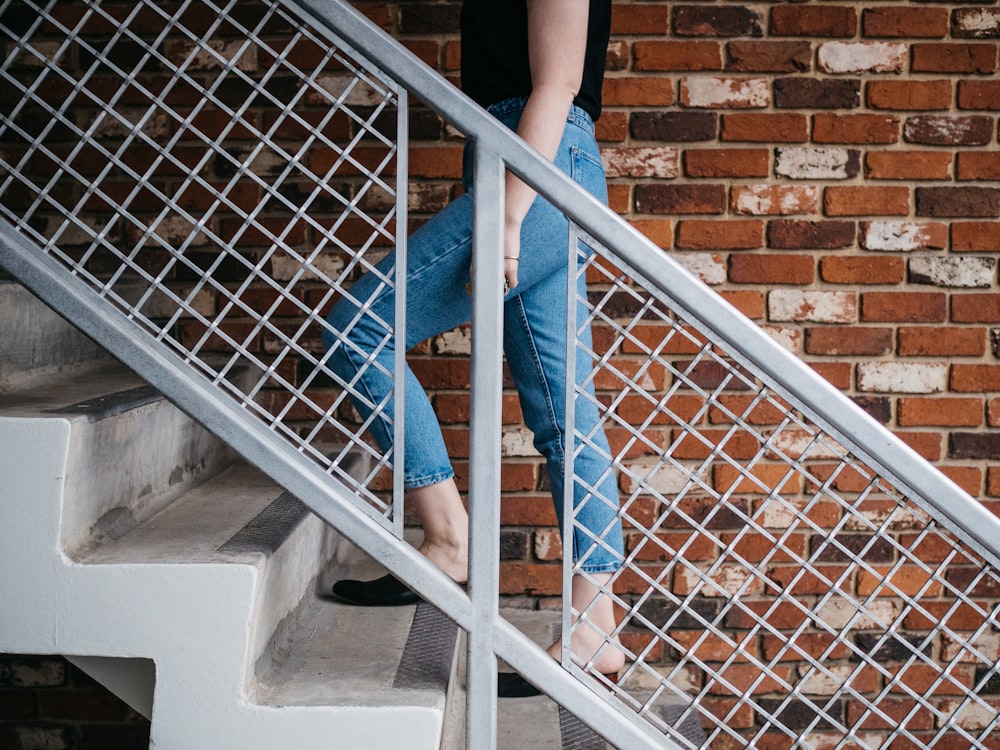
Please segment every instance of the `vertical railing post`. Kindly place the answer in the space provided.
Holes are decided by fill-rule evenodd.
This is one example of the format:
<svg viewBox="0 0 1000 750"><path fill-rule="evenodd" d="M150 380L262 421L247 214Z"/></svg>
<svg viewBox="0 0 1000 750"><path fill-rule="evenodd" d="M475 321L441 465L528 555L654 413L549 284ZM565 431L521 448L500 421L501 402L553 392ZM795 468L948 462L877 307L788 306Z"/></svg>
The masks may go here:
<svg viewBox="0 0 1000 750"><path fill-rule="evenodd" d="M397 470L393 472L392 528L397 537L403 539L405 517L404 500L405 424L402 416L405 412L406 341L406 314L407 296L406 285L408 221L408 96L405 88L399 88L397 92L398 102L397 113L395 231L396 249L394 335L396 340L394 370L394 444L392 460Z"/></svg>
<svg viewBox="0 0 1000 750"><path fill-rule="evenodd" d="M473 624L468 637L467 750L494 750L497 738L496 719L497 665L493 640L493 624L498 619L500 456L502 369L503 298L503 247L504 166L497 155L477 146L475 152L475 172L473 222L471 423L470 446L470 590L473 608Z"/></svg>

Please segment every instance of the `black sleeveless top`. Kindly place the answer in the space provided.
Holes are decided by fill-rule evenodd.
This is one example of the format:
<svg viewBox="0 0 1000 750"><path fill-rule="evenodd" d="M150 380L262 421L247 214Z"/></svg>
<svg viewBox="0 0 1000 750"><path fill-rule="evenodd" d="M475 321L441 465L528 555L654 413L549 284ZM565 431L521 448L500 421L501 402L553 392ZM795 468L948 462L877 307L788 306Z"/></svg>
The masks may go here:
<svg viewBox="0 0 1000 750"><path fill-rule="evenodd" d="M526 0L463 0L461 12L461 66L462 88L474 101L485 107L510 98L528 96L532 90L528 54ZM584 109L596 121L601 110L601 92L610 32L611 0L590 0L589 17L583 76L580 89L574 103Z"/></svg>

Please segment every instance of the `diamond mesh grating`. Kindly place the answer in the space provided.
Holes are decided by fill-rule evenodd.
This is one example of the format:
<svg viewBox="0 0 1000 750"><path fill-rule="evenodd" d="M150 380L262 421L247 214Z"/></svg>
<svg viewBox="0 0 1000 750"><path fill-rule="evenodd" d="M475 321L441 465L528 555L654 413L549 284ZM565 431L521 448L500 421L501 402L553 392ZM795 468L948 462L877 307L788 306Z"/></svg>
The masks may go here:
<svg viewBox="0 0 1000 750"><path fill-rule="evenodd" d="M277 3L243 4L199 0L175 4L102 2L44 4L26 1L0 3L0 38L5 53L0 71L4 113L0 126L0 196L4 216L120 309L225 389L245 407L360 495L375 514L388 522L394 513L379 474L392 461L364 436L371 419L386 419L385 404L374 404L372 417L362 421L346 400L354 385L337 380L327 367L320 339L325 313L359 274L370 269L397 242L397 176L406 172L397 145L406 96L345 48L329 44ZM339 468L351 450L368 455L371 471L360 481ZM240 393L226 380L238 364L251 365L254 383ZM392 323L385 320L384 346L392 345Z"/></svg>
<svg viewBox="0 0 1000 750"><path fill-rule="evenodd" d="M1000 733L1000 572L777 392L733 352L699 334L693 323L616 270L607 250L588 240L598 254L582 253L580 269L592 286L585 304L594 333L592 380L620 478L627 561L609 584L623 619L604 647L625 650L628 667L620 686L605 685L627 704L685 746L680 721L665 721L663 703L681 700L706 729L710 748L998 747ZM576 433L578 447L593 436Z"/></svg>

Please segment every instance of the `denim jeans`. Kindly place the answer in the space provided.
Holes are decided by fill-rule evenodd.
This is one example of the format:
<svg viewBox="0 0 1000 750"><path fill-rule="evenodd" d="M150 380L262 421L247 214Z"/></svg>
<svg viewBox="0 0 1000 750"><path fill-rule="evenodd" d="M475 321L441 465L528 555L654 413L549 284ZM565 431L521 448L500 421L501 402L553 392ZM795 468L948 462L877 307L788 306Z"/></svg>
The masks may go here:
<svg viewBox="0 0 1000 750"><path fill-rule="evenodd" d="M523 221L518 285L505 296L503 351L519 397L525 421L533 433L535 449L544 457L555 508L562 527L566 380L566 306L568 223L564 215L539 196ZM465 193L412 234L408 241L406 349L471 320L471 300L466 289L470 279L473 192L469 167L472 159L466 158ZM339 343L331 331L324 331L324 343L330 352L328 364L344 381L354 383L365 399L354 398L356 408L366 418L372 413L369 404L387 403L387 413L393 415L392 376L394 365L392 344L385 345L386 325L394 320L394 292L371 271L359 279L326 318L334 331L345 331L348 343ZM604 431L600 428L591 385L589 398L576 398L575 430L589 438L575 447L573 560L587 573L611 572L619 568L624 557L616 477ZM405 436L404 485L412 489L451 479L453 471L433 408L409 367L405 375ZM603 202L607 199L605 177L592 121L584 111L574 106L570 113L555 164ZM490 107L489 111L509 128L516 129L525 101L515 98ZM392 427L377 417L371 424L372 435L383 450L392 448ZM579 348L575 365L578 383L590 373L594 364ZM378 263L381 274L390 274L395 261L393 253ZM586 325L580 335L584 346L590 347L590 329ZM582 299L587 299L582 274L576 290ZM585 307L579 305L577 330L586 318ZM373 356L378 365L365 367L365 360Z"/></svg>

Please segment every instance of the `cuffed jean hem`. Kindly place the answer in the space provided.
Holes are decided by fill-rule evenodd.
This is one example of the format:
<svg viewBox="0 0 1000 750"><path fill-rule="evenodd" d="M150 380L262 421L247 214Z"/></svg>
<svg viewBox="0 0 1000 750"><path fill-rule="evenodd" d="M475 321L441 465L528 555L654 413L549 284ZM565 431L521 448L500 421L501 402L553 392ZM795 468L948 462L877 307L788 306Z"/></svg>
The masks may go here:
<svg viewBox="0 0 1000 750"><path fill-rule="evenodd" d="M574 572L578 571L583 573L592 574L598 574L613 573L619 570L623 567L623 562L615 562L596 565L585 564L580 566L574 566Z"/></svg>
<svg viewBox="0 0 1000 750"><path fill-rule="evenodd" d="M453 469L449 469L431 475L413 478L404 477L404 487L407 489L417 489L439 483L454 478L455 474Z"/></svg>

